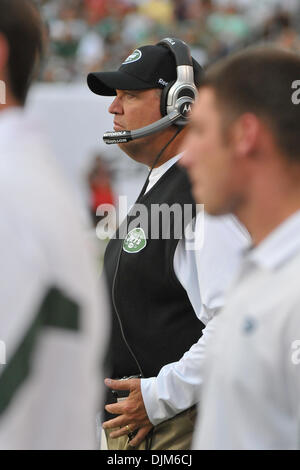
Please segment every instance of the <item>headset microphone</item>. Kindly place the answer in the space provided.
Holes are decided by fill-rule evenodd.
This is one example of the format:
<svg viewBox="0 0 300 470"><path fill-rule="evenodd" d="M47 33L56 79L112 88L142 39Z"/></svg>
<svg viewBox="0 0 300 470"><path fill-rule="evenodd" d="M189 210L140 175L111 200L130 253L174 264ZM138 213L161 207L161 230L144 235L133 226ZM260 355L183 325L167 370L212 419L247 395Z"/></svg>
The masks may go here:
<svg viewBox="0 0 300 470"><path fill-rule="evenodd" d="M181 117L180 111L174 110L172 113L157 121L149 125L139 129L135 130L128 131L128 130L112 132L107 132L103 135L103 139L106 144L116 144L125 143L139 138L148 136L152 134L165 129L169 127L177 120Z"/></svg>

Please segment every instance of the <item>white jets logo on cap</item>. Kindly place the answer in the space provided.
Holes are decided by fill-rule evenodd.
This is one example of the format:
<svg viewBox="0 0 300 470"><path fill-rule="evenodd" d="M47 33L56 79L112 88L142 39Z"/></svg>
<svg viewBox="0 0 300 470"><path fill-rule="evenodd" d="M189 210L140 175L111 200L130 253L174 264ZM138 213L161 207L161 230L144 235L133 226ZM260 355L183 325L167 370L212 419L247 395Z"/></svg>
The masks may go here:
<svg viewBox="0 0 300 470"><path fill-rule="evenodd" d="M138 49L135 49L132 54L128 56L126 60L122 63L125 64L126 64L138 61L142 56L142 52Z"/></svg>

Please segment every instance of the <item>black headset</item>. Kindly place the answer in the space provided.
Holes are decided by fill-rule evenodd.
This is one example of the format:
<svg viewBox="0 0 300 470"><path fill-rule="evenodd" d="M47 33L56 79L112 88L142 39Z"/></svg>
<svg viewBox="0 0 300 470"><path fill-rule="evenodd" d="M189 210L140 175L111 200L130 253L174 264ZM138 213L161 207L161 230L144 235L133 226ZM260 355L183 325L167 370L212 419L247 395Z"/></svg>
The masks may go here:
<svg viewBox="0 0 300 470"><path fill-rule="evenodd" d="M177 77L176 81L171 82L163 89L161 99L161 104L160 108L162 116L170 115L174 111L179 111L180 115L178 120L174 121L176 125L186 125L191 107L197 96L197 89L195 85L193 63L190 50L186 43L178 39L172 38L165 38L157 44L167 47L172 53L175 59L176 63Z"/></svg>
<svg viewBox="0 0 300 470"><path fill-rule="evenodd" d="M113 132L106 132L103 137L104 142L108 144L115 144L124 143L147 136L165 129L174 124L181 127L187 124L189 114L197 96L197 89L195 84L193 62L189 48L186 43L181 40L174 38L165 38L157 44L168 48L172 53L176 62L177 80L171 82L163 89L161 99L160 109L163 117L159 120L147 126L132 131L128 130Z"/></svg>

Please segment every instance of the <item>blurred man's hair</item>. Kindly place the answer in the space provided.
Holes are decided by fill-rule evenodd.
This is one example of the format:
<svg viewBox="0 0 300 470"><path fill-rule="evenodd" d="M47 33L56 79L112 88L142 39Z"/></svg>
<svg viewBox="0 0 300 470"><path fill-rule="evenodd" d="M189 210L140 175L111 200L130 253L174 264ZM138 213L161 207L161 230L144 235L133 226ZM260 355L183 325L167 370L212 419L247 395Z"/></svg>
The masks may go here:
<svg viewBox="0 0 300 470"><path fill-rule="evenodd" d="M42 53L43 45L43 34L42 21L36 8L31 0L0 0L0 32L7 40L9 47L9 57L7 75L8 73L8 85L12 93L19 103L23 105L25 102L28 90L32 80L37 62Z"/></svg>
<svg viewBox="0 0 300 470"><path fill-rule="evenodd" d="M231 122L243 114L249 112L255 114L269 126L279 150L291 161L300 162L300 105L294 104L292 100L293 90L292 85L295 80L300 80L300 56L274 47L255 47L239 53L219 62L207 70L202 86L208 86L214 89L218 105L223 112L226 129Z"/></svg>

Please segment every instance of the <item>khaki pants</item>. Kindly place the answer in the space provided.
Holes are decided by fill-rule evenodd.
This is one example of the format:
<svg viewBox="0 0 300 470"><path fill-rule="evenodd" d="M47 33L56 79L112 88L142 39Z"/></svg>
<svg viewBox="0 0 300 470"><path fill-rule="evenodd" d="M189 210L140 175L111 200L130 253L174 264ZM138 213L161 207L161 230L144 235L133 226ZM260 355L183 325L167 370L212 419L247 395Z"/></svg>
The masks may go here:
<svg viewBox="0 0 300 470"><path fill-rule="evenodd" d="M151 450L189 450L191 446L196 417L196 406L193 407L154 427L152 437ZM129 445L128 436L123 436L115 439L111 439L108 434L114 430L105 430L108 450L145 450L146 440L143 441L139 446L134 448Z"/></svg>

